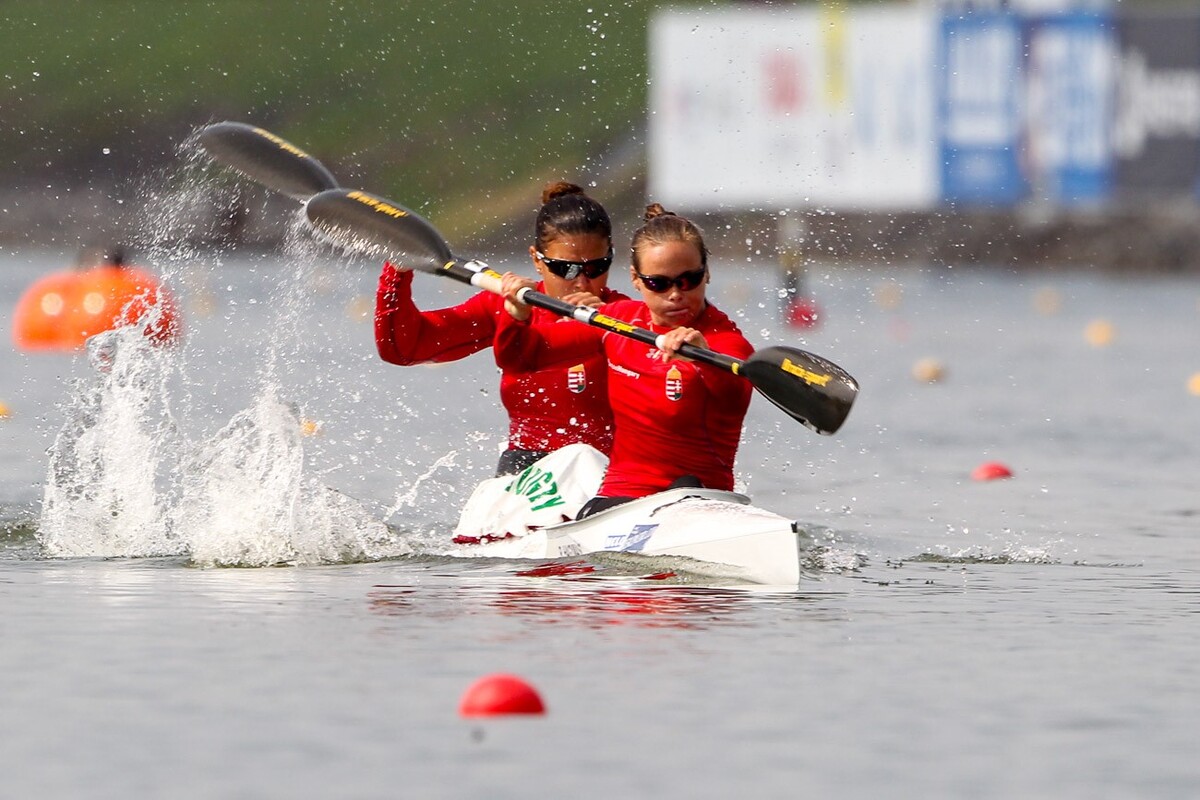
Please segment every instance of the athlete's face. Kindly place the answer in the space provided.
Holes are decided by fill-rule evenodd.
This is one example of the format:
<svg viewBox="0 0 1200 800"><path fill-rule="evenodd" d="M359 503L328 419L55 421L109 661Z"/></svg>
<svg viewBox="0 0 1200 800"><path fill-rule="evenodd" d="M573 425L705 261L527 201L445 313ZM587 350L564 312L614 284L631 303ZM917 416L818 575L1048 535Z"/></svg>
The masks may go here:
<svg viewBox="0 0 1200 800"><path fill-rule="evenodd" d="M704 310L706 287L709 277L698 249L691 243L680 241L671 241L645 247L640 251L640 269L631 268L632 279L648 308L655 324L671 328L691 325Z"/></svg>
<svg viewBox="0 0 1200 800"><path fill-rule="evenodd" d="M608 271L600 262L612 256L612 244L609 238L601 234L579 234L561 236L545 244L540 251L533 245L530 249L530 255L549 295L558 298L577 293L588 293L598 297L607 284ZM576 273L571 279L561 275Z"/></svg>

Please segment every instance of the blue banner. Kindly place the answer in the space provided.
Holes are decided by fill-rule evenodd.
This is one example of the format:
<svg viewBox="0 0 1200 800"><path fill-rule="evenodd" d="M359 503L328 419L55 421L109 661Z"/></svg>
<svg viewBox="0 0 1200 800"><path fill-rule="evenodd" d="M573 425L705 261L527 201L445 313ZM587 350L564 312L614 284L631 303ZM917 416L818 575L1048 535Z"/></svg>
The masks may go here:
<svg viewBox="0 0 1200 800"><path fill-rule="evenodd" d="M1059 205L1094 205L1103 201L1112 191L1115 161L1112 132L1118 53L1111 16L1088 13L1068 13L1031 19L1026 28L1025 110L1023 164L1033 200L1050 202Z"/></svg>
<svg viewBox="0 0 1200 800"><path fill-rule="evenodd" d="M1006 12L978 12L961 15L946 15L942 20L936 65L942 200L954 204L1007 205L1025 198L1029 189L1020 165L1022 131L1020 111L1023 61L1021 27L1016 16Z"/></svg>

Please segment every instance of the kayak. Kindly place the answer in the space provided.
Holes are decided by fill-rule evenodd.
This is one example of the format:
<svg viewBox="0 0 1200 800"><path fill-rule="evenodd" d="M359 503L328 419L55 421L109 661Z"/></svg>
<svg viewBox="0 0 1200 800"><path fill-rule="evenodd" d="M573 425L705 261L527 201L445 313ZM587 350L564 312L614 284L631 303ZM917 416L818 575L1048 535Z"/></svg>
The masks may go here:
<svg viewBox="0 0 1200 800"><path fill-rule="evenodd" d="M636 554L645 557L667 557L672 569L689 573L771 585L798 585L800 578L800 560L809 538L795 521L752 505L745 494L700 488L678 488L643 497L584 518L532 529L520 535L456 537L458 548L446 553L451 556L549 560L606 553Z"/></svg>

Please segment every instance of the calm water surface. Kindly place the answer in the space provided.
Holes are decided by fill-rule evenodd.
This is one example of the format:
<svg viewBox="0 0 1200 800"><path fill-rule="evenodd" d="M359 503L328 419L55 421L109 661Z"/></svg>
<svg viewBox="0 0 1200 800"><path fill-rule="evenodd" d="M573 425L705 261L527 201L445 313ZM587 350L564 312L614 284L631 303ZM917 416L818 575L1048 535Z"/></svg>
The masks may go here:
<svg viewBox="0 0 1200 800"><path fill-rule="evenodd" d="M473 483L489 474L503 440L494 366L486 354L439 368L395 369L376 360L367 320L377 269L301 250L295 257L158 258L187 308L188 343L118 387L79 356L15 353L7 336L16 297L39 275L70 263L69 252L0 255L0 399L12 412L0 425L0 763L7 797L513 797L685 796L1196 797L1200 792L1196 737L1200 616L1200 399L1186 388L1200 368L1200 285L1180 279L1134 280L973 270L815 268L808 280L827 316L815 332L780 325L775 272L760 264L718 264L712 295L756 343L792 343L831 357L860 379L862 396L839 435L819 438L756 397L737 470L757 504L802 520L814 534L813 555L799 588L716 585L687 577L648 585L641 564L598 562L592 574L545 579L518 575L527 564L454 560L436 555ZM122 511L73 506L54 530L40 516L47 491L72 479L50 471L52 446L69 420L89 419L105 468L88 475ZM499 670L520 673L539 689L550 710L543 718L466 722L457 716L458 699L474 679ZM465 290L418 276L419 303L457 303ZM975 483L969 472L988 459L1010 465L1014 480ZM921 358L937 358L946 376L930 385L910 374ZM1107 346L1089 344L1084 329L1099 319L1113 326ZM317 434L294 437L297 418ZM241 480L204 479L223 468Z"/></svg>

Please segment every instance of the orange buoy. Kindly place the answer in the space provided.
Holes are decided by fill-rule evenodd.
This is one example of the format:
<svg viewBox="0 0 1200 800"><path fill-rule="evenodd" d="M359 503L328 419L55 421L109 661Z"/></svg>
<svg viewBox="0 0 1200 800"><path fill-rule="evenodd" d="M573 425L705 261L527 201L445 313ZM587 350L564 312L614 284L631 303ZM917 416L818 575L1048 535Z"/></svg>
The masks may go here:
<svg viewBox="0 0 1200 800"><path fill-rule="evenodd" d="M28 288L19 300L14 311L13 341L22 350L76 350L82 348L88 337L114 328L138 323L153 306L160 306L159 312L144 332L156 342L166 343L176 340L183 332L177 303L156 277L138 267L125 267L119 253L106 263L88 269L59 272L41 278Z"/></svg>
<svg viewBox="0 0 1200 800"><path fill-rule="evenodd" d="M509 674L494 674L480 678L468 688L461 700L459 711L461 716L474 717L510 714L545 714L545 707L538 693L526 682L520 678Z"/></svg>
<svg viewBox="0 0 1200 800"><path fill-rule="evenodd" d="M911 372L915 380L926 383L936 383L942 380L945 376L945 369L941 361L935 358L929 357L918 360L914 365Z"/></svg>
<svg viewBox="0 0 1200 800"><path fill-rule="evenodd" d="M1004 479L1013 477L1013 473L1010 468L999 462L985 462L974 469L971 474L972 479L978 481L987 481L999 479Z"/></svg>

